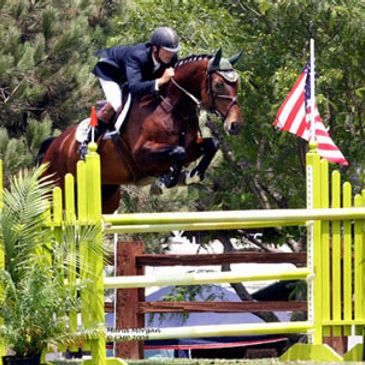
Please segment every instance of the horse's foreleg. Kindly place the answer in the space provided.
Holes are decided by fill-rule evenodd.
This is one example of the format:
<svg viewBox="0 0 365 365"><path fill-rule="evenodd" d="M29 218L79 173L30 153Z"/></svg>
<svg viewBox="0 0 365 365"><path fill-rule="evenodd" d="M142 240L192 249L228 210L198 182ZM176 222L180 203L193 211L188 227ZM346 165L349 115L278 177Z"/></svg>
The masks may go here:
<svg viewBox="0 0 365 365"><path fill-rule="evenodd" d="M119 207L120 195L120 186L118 185L102 185L102 212L105 214L111 214L115 212L118 208Z"/></svg>
<svg viewBox="0 0 365 365"><path fill-rule="evenodd" d="M189 160L193 161L197 159L201 156L202 157L198 164L195 168L190 171L186 171L183 181L184 184L190 184L196 182L202 181L204 179L205 173L207 169L214 157L218 149L218 140L211 138L200 138L193 147L192 150L188 150Z"/></svg>
<svg viewBox="0 0 365 365"><path fill-rule="evenodd" d="M181 170L183 165L187 158L187 155L184 147L176 145L161 143L151 142L147 142L144 146L141 152L141 157L140 161L146 166L156 166L156 171L158 171L160 166L167 163L170 165L169 171L163 176L158 180L159 189L170 188L177 185Z"/></svg>

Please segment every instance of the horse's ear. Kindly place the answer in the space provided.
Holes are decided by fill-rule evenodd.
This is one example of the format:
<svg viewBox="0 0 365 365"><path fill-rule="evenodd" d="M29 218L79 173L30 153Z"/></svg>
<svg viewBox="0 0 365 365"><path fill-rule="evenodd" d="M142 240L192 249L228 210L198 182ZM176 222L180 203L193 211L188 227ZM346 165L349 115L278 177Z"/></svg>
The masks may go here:
<svg viewBox="0 0 365 365"><path fill-rule="evenodd" d="M213 69L219 67L220 60L222 56L222 49L220 49L214 54L213 59L211 65Z"/></svg>
<svg viewBox="0 0 365 365"><path fill-rule="evenodd" d="M242 54L243 52L243 50L241 50L235 54L228 59L228 60L232 66L233 65L238 61L238 60Z"/></svg>

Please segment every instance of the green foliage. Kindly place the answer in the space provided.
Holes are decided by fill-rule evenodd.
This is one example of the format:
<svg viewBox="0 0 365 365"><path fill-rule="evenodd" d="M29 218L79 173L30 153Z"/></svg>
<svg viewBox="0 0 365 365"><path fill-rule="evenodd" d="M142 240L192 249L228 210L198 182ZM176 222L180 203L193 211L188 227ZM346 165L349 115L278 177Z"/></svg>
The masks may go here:
<svg viewBox="0 0 365 365"><path fill-rule="evenodd" d="M205 292L203 292L203 285L192 285L190 286L176 286L171 290L169 294L165 295L162 299L164 301L195 301L197 296L199 295L202 297L202 301L213 301L216 299L220 299L222 300L226 297L221 287L214 285L208 285L204 286Z"/></svg>
<svg viewBox="0 0 365 365"><path fill-rule="evenodd" d="M126 213L151 212L157 212L176 211L189 209L189 203L187 200L187 192L185 188L179 189L173 189L160 196L151 195L149 191L149 186L144 187L129 185L123 185L121 191L121 203L120 210ZM148 252L161 253L165 251L163 244L167 242L170 235L170 233L162 234L161 233L141 234L136 233L134 234L124 234L119 236L123 240L144 240L147 253ZM190 208L193 209L193 205Z"/></svg>
<svg viewBox="0 0 365 365"><path fill-rule="evenodd" d="M121 6L112 1L95 0L91 1L79 1L69 0L60 2L53 0L32 1L17 0L2 2L0 16L0 46L2 50L0 57L0 127L5 127L11 137L21 137L31 121L41 122L52 121L52 128L64 129L89 113L90 107L101 94L96 78L91 74L92 67L96 60L92 53L104 44L105 36L108 32L107 20L112 8L116 13Z"/></svg>
<svg viewBox="0 0 365 365"><path fill-rule="evenodd" d="M169 301L174 302L185 301L189 301L193 302L198 300L206 302L218 300L225 300L225 294L220 286L214 285L192 285L188 286L175 286L171 288L170 292L162 297L162 301ZM183 325L189 317L190 314L186 312L181 313L174 313L170 314L160 313L158 317L161 324L166 318L170 319L177 316L180 320L180 325ZM151 314L149 320L152 324L154 318L154 314Z"/></svg>
<svg viewBox="0 0 365 365"><path fill-rule="evenodd" d="M28 273L15 285L13 279L6 271L2 273L1 282L5 289L6 304L1 306L0 310L0 314L4 321L4 325L0 325L0 336L5 338L11 349L20 357L39 354L43 350L49 345L54 345L58 343L62 340L66 341L67 335L65 329L66 311L73 307L65 300L67 298L65 287L55 280L50 280L50 275L52 275L52 270L48 270L44 265L36 265L28 270ZM58 315L62 312L63 316Z"/></svg>
<svg viewBox="0 0 365 365"><path fill-rule="evenodd" d="M37 249L41 249L50 239L51 231L41 229L44 223L44 214L48 207L47 198L50 194L50 185L49 181L39 181L41 175L45 167L38 169L32 176L29 171L20 172L19 175L11 179L11 190L4 190L4 206L0 215L1 241L3 245L5 254L5 266L16 286L18 282L33 265L35 260L37 260Z"/></svg>
<svg viewBox="0 0 365 365"><path fill-rule="evenodd" d="M22 168L24 168L34 164L35 159L42 141L54 134L58 133L57 130L52 131L51 121L46 119L42 122L39 122L33 119L30 119L24 134L20 138L10 137L6 128L0 128L0 159L3 160L5 179L5 184L8 185L8 179L17 171Z"/></svg>
<svg viewBox="0 0 365 365"><path fill-rule="evenodd" d="M51 253L56 254L57 246L50 246L52 232L50 228L44 229L44 215L49 206L47 199L50 193L51 183L40 179L44 167L34 171L26 171L22 172L11 180L11 190L4 190L4 203L0 216L0 230L2 250L5 255L5 270L0 271L1 286L4 290L0 311L3 322L0 326L0 335L18 356L24 356L38 354L49 345L64 338L66 334L65 328L65 315L67 310L72 308L67 289L60 278L60 268L48 264Z"/></svg>
<svg viewBox="0 0 365 365"><path fill-rule="evenodd" d="M219 5L219 2L213 1L203 1L199 0L195 2L176 0L159 0L155 1L135 1L134 5L125 10L123 14L114 18L114 24L115 36L109 38L108 45L110 46L120 44L130 44L147 41L154 28L163 25L173 26L177 31L181 39L182 56L194 53L212 53L219 48L222 47L227 54L237 51L237 46L231 42L233 36L236 32L239 25L239 19L235 20L229 13L229 9Z"/></svg>
<svg viewBox="0 0 365 365"><path fill-rule="evenodd" d="M65 277L68 273L68 268L72 266L76 272L80 270L80 256L67 253L66 249L72 246L76 247L82 241L86 243L90 249L90 256L103 255L103 249L95 238L96 232L93 227L85 226L80 228L73 225L68 225L69 219L65 218L66 225L59 236L55 237L52 226L45 226L46 216L49 212L52 183L41 177L45 169L44 165L36 169L22 171L10 180L10 189L5 190L3 196L3 206L0 213L0 249L5 257L5 269L0 269L0 286L3 290L1 294L0 316L3 320L0 324L0 336L7 346L15 352L17 356L25 356L37 354L46 349L48 345L63 344L72 344L75 340L67 329L67 314L71 311L76 311L80 308L75 293L75 288L64 283ZM91 276L94 268L85 268ZM87 281L82 285L90 285Z"/></svg>

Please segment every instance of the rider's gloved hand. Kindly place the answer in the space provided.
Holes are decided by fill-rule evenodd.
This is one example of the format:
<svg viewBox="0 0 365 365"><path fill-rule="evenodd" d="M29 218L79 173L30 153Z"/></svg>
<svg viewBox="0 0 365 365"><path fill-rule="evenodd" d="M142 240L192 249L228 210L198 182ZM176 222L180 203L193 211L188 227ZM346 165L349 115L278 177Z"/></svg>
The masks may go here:
<svg viewBox="0 0 365 365"><path fill-rule="evenodd" d="M158 87L159 87L169 82L172 77L174 77L175 73L175 72L174 68L171 67L166 69L161 77L157 79Z"/></svg>

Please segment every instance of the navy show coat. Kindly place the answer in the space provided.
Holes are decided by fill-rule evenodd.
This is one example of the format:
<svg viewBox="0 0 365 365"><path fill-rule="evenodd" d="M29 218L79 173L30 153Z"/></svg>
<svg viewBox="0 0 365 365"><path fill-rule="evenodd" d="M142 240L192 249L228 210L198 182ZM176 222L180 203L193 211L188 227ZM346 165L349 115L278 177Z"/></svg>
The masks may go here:
<svg viewBox="0 0 365 365"><path fill-rule="evenodd" d="M154 72L154 63L152 57L152 45L149 43L142 43L132 46L118 46L101 50L96 52L101 58L92 71L94 75L100 78L118 83L121 87L127 80L129 89L133 96L141 97L147 94L151 94L156 93L155 86L155 79L161 77L165 70L169 67L174 66L177 61L176 54L168 65L163 64Z"/></svg>

